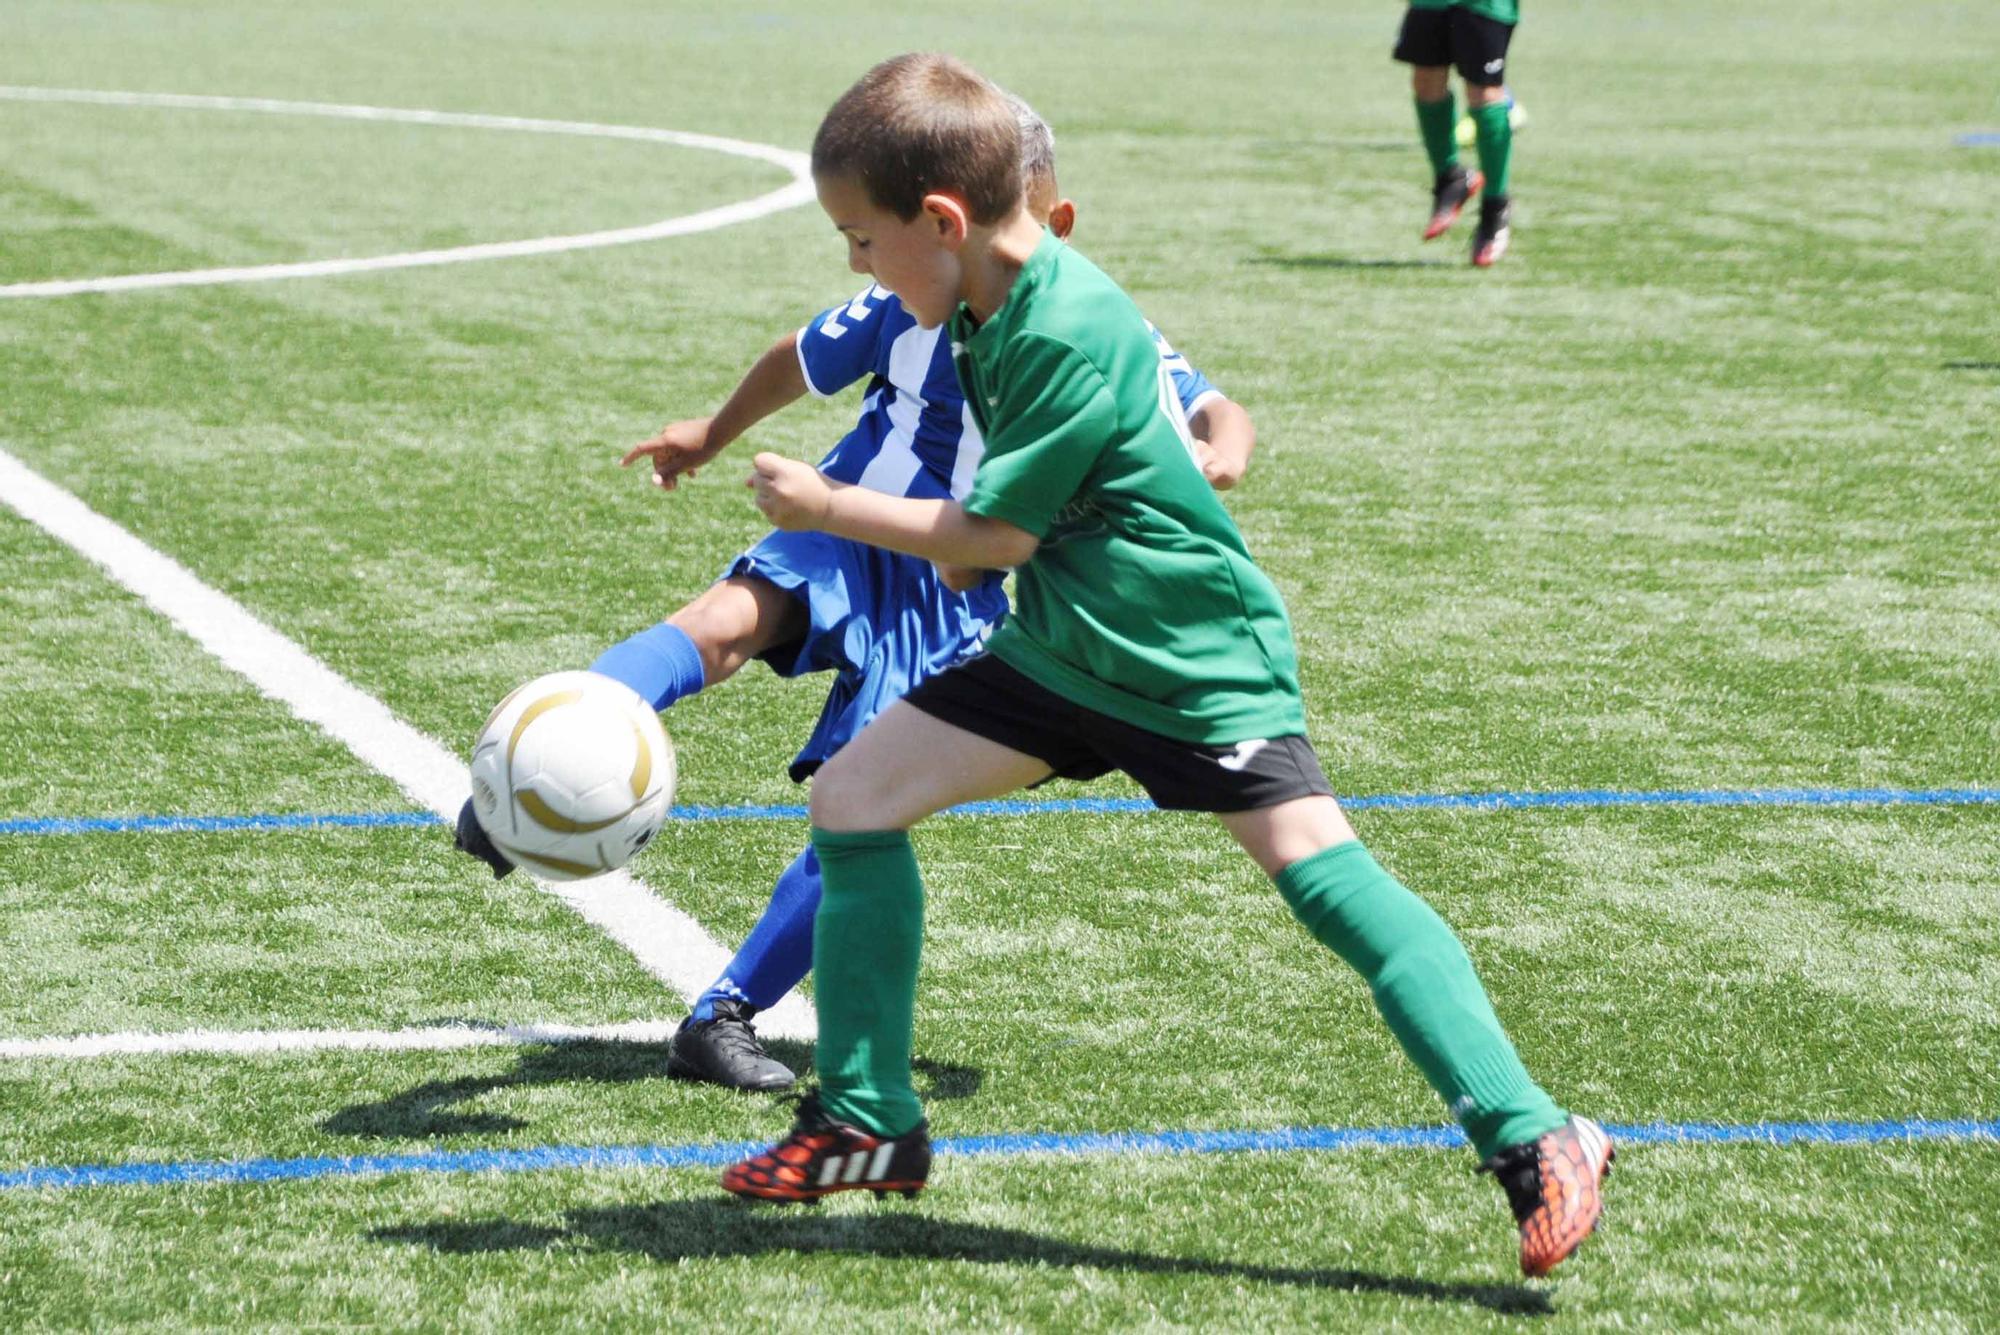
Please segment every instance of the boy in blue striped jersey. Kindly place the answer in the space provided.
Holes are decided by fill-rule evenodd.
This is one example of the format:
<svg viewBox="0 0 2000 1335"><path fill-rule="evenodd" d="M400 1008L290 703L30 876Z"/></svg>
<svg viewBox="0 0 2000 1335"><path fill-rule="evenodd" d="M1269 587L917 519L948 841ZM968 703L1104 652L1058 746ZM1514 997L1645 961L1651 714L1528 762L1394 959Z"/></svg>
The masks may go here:
<svg viewBox="0 0 2000 1335"><path fill-rule="evenodd" d="M921 681L980 648L1007 611L1002 572L940 569L927 561L819 532L775 531L735 559L718 582L667 619L609 649L590 668L630 685L659 709L730 676L756 658L784 677L829 670L836 676L817 725L788 772L802 782L880 711ZM949 338L942 327L924 330L893 294L875 285L821 314L765 351L714 417L672 423L624 455L625 465L649 457L655 485L671 491L761 419L807 395L829 397L866 378L860 420L817 466L827 477L899 496L960 500L970 486L984 446L958 385ZM681 1078L755 1090L783 1089L795 1074L762 1049L750 1020L798 985L811 969L813 924L820 898L819 864L810 845L779 876L770 904L724 972L699 998L675 1039L669 1070ZM1240 481L1255 439L1248 413L1213 387L1154 329L1153 338L1187 418L1205 477L1220 491ZM1052 133L1018 98L1028 211L1061 238L1074 226L1075 208L1056 188ZM505 874L511 867L480 830L468 804L458 823L458 844Z"/></svg>

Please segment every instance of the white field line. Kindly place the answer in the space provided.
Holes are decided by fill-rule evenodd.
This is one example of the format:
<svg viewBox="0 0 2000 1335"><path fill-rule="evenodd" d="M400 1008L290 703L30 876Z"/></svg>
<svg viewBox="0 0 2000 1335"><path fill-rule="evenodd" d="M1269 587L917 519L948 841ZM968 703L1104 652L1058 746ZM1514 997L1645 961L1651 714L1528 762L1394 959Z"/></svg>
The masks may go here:
<svg viewBox="0 0 2000 1335"><path fill-rule="evenodd" d="M192 573L0 449L0 501L99 566L264 693L342 742L358 757L397 783L413 800L450 822L471 790L465 762L392 715L385 705L352 685L222 593L201 583ZM642 966L690 1001L720 973L730 956L692 917L668 904L625 871L545 888L632 953ZM773 1036L806 1037L817 1031L811 1006L795 993L759 1017L760 1028Z"/></svg>
<svg viewBox="0 0 2000 1335"><path fill-rule="evenodd" d="M748 141L655 128L503 116L266 99L25 87L0 85L0 100L282 114L631 140L718 152L773 163L792 175L790 184L752 199L645 225L564 236L552 236L378 256L21 283L0 285L0 298L30 298L326 276L539 255L634 243L712 230L800 206L815 199L807 154Z"/></svg>
<svg viewBox="0 0 2000 1335"><path fill-rule="evenodd" d="M461 1023L414 1027L388 1031L298 1030L238 1031L194 1030L172 1033L125 1032L63 1037L0 1040L0 1060L67 1059L193 1053L251 1055L330 1051L440 1051L481 1047L573 1044L584 1042L666 1043L678 1026L673 1022L636 1021L602 1026L572 1026L556 1024L492 1025Z"/></svg>

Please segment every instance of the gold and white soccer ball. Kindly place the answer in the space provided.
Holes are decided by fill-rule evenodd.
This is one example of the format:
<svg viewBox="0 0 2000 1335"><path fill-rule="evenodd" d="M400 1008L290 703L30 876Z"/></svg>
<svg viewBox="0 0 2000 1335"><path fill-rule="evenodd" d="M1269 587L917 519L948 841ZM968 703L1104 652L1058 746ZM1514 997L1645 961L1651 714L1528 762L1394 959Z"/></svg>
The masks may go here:
<svg viewBox="0 0 2000 1335"><path fill-rule="evenodd" d="M509 859L542 880L565 881L599 875L625 865L660 829L672 800L676 774L674 750L655 710L634 691L608 676L586 671L563 671L542 676L512 691L493 711L473 748L470 773L475 812L490 841Z"/></svg>

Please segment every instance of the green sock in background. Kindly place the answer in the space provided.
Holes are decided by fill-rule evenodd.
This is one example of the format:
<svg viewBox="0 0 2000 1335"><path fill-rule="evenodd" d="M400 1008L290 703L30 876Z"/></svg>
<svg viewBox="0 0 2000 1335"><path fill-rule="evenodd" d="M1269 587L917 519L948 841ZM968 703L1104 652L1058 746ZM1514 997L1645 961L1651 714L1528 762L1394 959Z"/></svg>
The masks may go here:
<svg viewBox="0 0 2000 1335"><path fill-rule="evenodd" d="M1359 841L1347 841L1289 865L1277 877L1278 888L1293 912L1315 937L1363 974L1392 1033L1459 1120L1482 1160L1504 1147L1529 1141L1563 1124L1566 1116L1527 1073L1501 1027L1469 959L1454 933L1430 907L1381 868Z"/></svg>
<svg viewBox="0 0 2000 1335"><path fill-rule="evenodd" d="M821 866L823 889L814 927L813 971L819 1026L815 1060L825 1112L877 1134L902 1135L924 1116L911 1082L913 1014L924 917L924 889L907 831L832 832L814 828L810 836Z"/></svg>
<svg viewBox="0 0 2000 1335"><path fill-rule="evenodd" d="M1486 180L1484 188L1488 197L1508 197L1512 131L1510 123L1510 107L1503 101L1482 107L1471 108L1469 114L1474 123L1480 165Z"/></svg>
<svg viewBox="0 0 2000 1335"><path fill-rule="evenodd" d="M1456 141L1457 105L1455 96L1449 92L1443 100L1434 102L1415 101L1417 117L1425 149L1435 175L1440 175L1456 164L1458 151Z"/></svg>

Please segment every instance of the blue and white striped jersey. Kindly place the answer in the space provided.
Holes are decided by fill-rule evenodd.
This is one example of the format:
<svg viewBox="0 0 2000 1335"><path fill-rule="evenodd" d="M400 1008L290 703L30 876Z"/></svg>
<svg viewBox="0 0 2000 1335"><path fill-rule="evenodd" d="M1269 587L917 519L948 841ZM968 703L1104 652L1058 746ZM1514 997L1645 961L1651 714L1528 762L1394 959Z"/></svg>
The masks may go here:
<svg viewBox="0 0 2000 1335"><path fill-rule="evenodd" d="M954 368L947 327L924 330L891 292L873 285L845 304L820 313L799 332L798 354L807 385L816 396L830 397L868 376L859 422L818 465L828 477L896 495L932 499L961 499L969 489L983 451L983 441L964 402ZM1149 324L1187 416L1221 393Z"/></svg>

